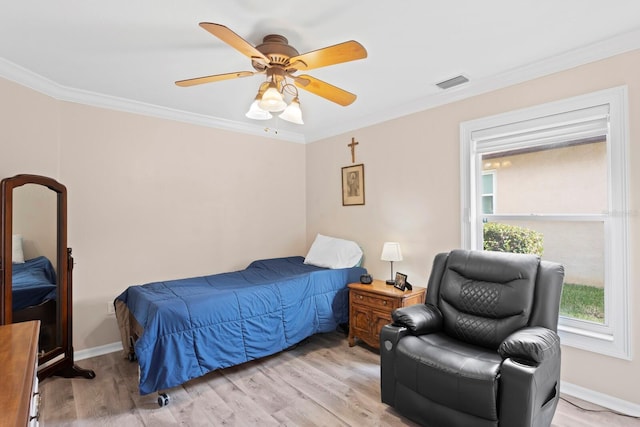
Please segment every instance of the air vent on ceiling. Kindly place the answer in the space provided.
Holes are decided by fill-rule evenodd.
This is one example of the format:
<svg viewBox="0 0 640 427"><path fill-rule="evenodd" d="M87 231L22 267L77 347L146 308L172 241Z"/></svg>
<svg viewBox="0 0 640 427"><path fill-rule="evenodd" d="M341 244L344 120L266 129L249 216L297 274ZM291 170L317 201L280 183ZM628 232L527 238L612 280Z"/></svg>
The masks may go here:
<svg viewBox="0 0 640 427"><path fill-rule="evenodd" d="M469 81L469 79L462 75L460 75L436 84L436 85L442 89L447 89L465 83Z"/></svg>

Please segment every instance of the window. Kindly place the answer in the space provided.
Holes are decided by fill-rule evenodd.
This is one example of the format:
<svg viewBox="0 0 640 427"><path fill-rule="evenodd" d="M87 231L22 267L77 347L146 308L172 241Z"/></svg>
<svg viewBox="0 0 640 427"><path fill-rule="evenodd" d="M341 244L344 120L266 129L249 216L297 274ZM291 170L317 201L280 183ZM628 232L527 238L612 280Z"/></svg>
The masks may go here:
<svg viewBox="0 0 640 427"><path fill-rule="evenodd" d="M494 212L495 199L494 195L495 181L496 176L495 171L490 170L488 171L482 171L482 195L481 193L482 213L484 214L493 214ZM492 166L494 163L488 163L488 166Z"/></svg>
<svg viewBox="0 0 640 427"><path fill-rule="evenodd" d="M462 222L463 248L483 249L485 232L491 225L520 230L519 235L542 243L522 246L523 250L538 252L544 258L562 263L565 267L565 280L558 331L564 344L623 358L630 359L628 293L626 128L626 86L461 124Z"/></svg>

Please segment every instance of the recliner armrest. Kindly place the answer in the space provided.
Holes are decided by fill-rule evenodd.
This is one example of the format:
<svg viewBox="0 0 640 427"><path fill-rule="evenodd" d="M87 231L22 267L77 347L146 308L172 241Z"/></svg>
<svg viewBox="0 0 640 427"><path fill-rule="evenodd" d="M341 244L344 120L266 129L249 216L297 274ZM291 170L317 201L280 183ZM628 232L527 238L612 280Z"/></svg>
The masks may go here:
<svg viewBox="0 0 640 427"><path fill-rule="evenodd" d="M405 327L391 324L387 324L381 329L379 338L380 340L380 346L381 396L382 402L395 406L395 397L396 381L395 377L396 355L396 347L401 338L409 334L409 330Z"/></svg>
<svg viewBox="0 0 640 427"><path fill-rule="evenodd" d="M515 332L505 339L498 349L499 354L504 358L501 368L500 385L501 390L500 397L500 425L511 426L550 426L559 398L559 386L561 358L561 351L559 339L555 331L542 327L527 327Z"/></svg>
<svg viewBox="0 0 640 427"><path fill-rule="evenodd" d="M419 335L431 333L442 330L443 320L442 314L438 308L430 304L419 304L397 309L393 311L392 316L395 325L403 326L409 329L413 335Z"/></svg>
<svg viewBox="0 0 640 427"><path fill-rule="evenodd" d="M514 332L505 339L498 348L498 352L503 359L511 358L517 360L538 364L546 360L560 356L560 343L558 335L553 331L543 327L527 327Z"/></svg>

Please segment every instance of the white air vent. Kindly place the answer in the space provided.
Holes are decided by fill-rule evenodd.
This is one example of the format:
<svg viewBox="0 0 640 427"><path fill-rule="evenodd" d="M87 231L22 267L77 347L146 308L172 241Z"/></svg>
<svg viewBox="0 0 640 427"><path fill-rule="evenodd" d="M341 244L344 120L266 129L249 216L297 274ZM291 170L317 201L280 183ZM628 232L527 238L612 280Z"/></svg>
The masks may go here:
<svg viewBox="0 0 640 427"><path fill-rule="evenodd" d="M465 83L469 81L469 79L462 75L460 75L436 84L436 85L442 89L446 89Z"/></svg>

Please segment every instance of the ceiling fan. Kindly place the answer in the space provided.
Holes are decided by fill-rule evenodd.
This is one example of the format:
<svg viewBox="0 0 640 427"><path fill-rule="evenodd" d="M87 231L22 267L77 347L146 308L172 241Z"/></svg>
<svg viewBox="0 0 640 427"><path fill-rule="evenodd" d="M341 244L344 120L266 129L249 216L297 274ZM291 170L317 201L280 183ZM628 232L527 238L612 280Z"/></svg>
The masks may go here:
<svg viewBox="0 0 640 427"><path fill-rule="evenodd" d="M298 109L294 114L300 115L298 95L296 87L307 91L343 106L349 105L355 101L356 95L306 74L297 75L297 71L304 71L365 58L367 57L367 51L361 44L353 40L301 54L293 47L288 44L288 40L283 35L273 34L265 36L262 43L255 47L224 25L214 23L200 22L200 26L249 58L255 71L241 71L200 77L176 81L175 84L182 87L252 76L258 74L266 74L266 80L261 84L254 102L265 115L256 110L254 118L250 115L251 109L246 115L251 118L262 119L271 117L270 113L285 110L279 117L302 124L301 118L292 120L285 108L287 107L282 95L286 92L294 96L291 106ZM293 85L286 80L293 80Z"/></svg>

